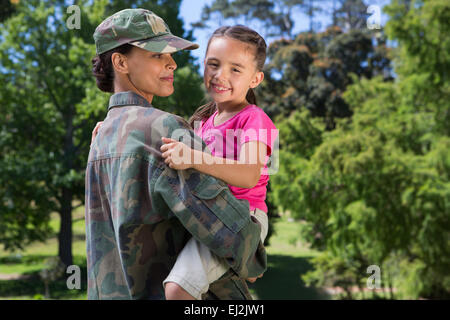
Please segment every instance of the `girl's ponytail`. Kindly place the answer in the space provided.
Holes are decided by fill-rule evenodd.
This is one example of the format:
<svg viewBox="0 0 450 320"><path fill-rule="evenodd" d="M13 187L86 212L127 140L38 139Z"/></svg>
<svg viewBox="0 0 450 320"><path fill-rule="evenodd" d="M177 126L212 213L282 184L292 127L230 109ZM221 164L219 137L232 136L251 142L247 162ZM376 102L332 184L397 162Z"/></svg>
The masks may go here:
<svg viewBox="0 0 450 320"><path fill-rule="evenodd" d="M247 93L246 95L246 99L250 104L257 105L256 95L255 94L253 89L251 88L250 88Z"/></svg>

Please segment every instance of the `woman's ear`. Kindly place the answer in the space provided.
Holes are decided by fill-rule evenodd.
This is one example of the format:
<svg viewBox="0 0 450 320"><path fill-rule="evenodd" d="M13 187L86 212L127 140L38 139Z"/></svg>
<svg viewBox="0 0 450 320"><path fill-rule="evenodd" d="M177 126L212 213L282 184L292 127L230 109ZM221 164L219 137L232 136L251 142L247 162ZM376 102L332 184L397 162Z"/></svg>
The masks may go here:
<svg viewBox="0 0 450 320"><path fill-rule="evenodd" d="M263 81L264 77L264 73L261 71L258 72L257 71L253 78L250 84L250 88L255 88Z"/></svg>
<svg viewBox="0 0 450 320"><path fill-rule="evenodd" d="M113 67L116 72L127 74L129 74L127 57L120 53L116 52L112 54L111 58Z"/></svg>

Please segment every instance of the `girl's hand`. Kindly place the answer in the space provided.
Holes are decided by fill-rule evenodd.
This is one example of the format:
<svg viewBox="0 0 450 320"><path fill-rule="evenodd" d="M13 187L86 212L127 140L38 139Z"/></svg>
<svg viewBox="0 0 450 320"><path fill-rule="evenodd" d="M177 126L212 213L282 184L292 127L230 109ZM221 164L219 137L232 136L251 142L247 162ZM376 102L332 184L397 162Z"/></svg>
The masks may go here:
<svg viewBox="0 0 450 320"><path fill-rule="evenodd" d="M92 146L93 141L97 134L99 129L101 126L103 122L104 121L100 121L99 123L98 121L95 127L92 132L91 144Z"/></svg>
<svg viewBox="0 0 450 320"><path fill-rule="evenodd" d="M177 141L173 139L162 137L163 144L160 149L165 162L170 168L178 170L183 170L188 169L193 167L193 150L186 145L181 142Z"/></svg>

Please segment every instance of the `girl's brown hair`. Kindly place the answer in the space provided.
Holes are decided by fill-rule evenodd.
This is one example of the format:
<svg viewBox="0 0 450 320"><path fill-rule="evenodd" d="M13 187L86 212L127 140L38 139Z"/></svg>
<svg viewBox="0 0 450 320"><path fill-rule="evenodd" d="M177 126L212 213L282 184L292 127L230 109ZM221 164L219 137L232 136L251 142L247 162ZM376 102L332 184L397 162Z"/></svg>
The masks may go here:
<svg viewBox="0 0 450 320"><path fill-rule="evenodd" d="M247 43L255 47L255 58L257 71L262 71L265 63L267 46L265 40L255 31L242 25L238 25L234 26L226 26L218 28L212 35L208 42L206 53L212 40L212 39L220 37L227 37ZM210 102L201 106L197 109L189 120L190 125L193 127L195 122L203 120L208 118L215 112L216 108L215 101ZM252 88L250 88L247 93L246 98L250 104L256 104L256 97Z"/></svg>

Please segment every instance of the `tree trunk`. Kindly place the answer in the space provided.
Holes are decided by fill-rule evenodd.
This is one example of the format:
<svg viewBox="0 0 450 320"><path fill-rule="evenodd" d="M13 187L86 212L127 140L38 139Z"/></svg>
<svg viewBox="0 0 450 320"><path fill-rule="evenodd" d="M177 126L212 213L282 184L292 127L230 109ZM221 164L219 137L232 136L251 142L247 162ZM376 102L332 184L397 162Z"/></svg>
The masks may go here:
<svg viewBox="0 0 450 320"><path fill-rule="evenodd" d="M389 289L389 296L391 300L394 300L395 299L393 291L393 285L391 276L389 272L387 272L387 276Z"/></svg>
<svg viewBox="0 0 450 320"><path fill-rule="evenodd" d="M60 211L61 222L59 236L59 256L62 262L67 266L72 265L73 263L72 248L72 209L73 191L71 190L71 186L64 186L62 189L62 193ZM70 105L70 112L65 116L66 130L64 145L64 165L66 172L68 172L73 169L73 161L75 150L73 139L73 135L74 129L73 125L74 111L74 107Z"/></svg>
<svg viewBox="0 0 450 320"><path fill-rule="evenodd" d="M67 188L63 188L63 193L60 214L61 221L60 226L60 230L58 238L59 242L59 252L58 254L62 262L67 266L71 265L73 264L72 247L72 191Z"/></svg>
<svg viewBox="0 0 450 320"><path fill-rule="evenodd" d="M45 293L44 298L46 299L50 299L49 283L46 279L44 282L45 289Z"/></svg>

